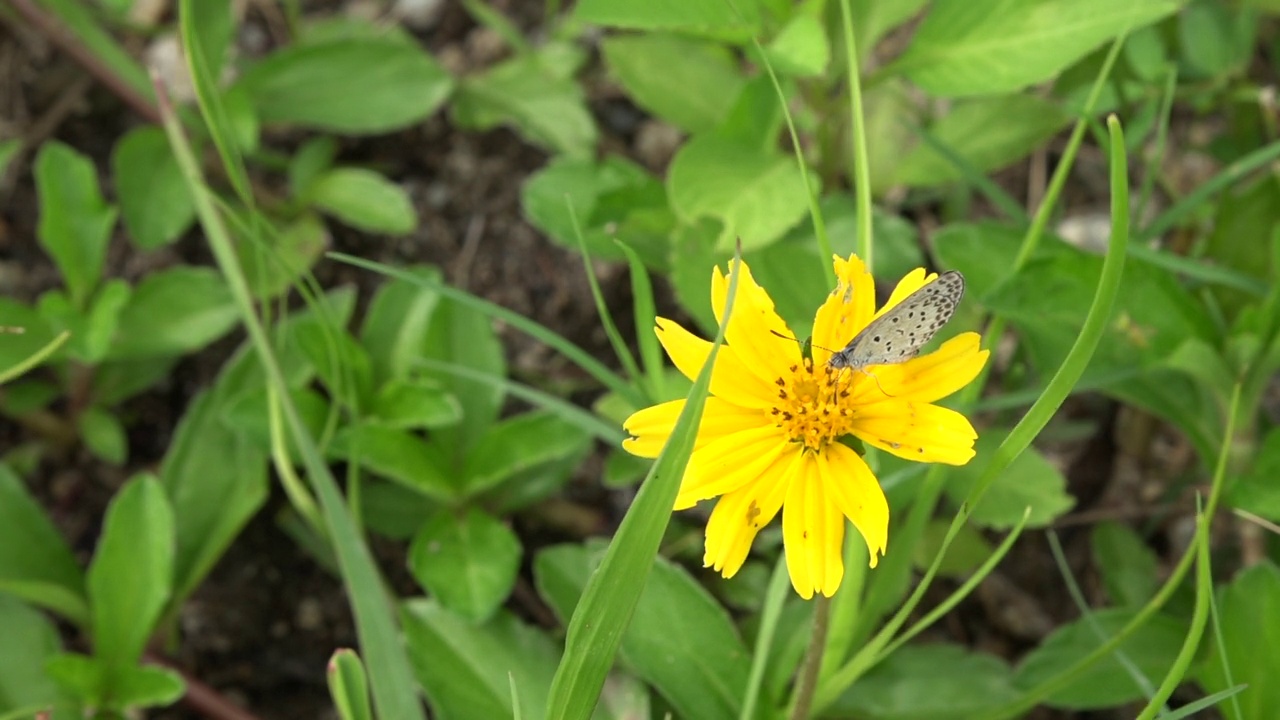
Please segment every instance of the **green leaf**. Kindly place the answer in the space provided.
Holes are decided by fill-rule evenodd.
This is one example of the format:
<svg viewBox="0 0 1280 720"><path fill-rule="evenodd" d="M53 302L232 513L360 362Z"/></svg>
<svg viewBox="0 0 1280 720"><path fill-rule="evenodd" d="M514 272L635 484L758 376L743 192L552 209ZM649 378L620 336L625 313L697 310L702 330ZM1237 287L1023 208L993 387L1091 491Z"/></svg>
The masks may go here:
<svg viewBox="0 0 1280 720"><path fill-rule="evenodd" d="M364 424L348 426L337 433L329 450L330 456L352 462L359 462L374 472L419 492L429 498L445 501L456 498L458 491L447 473L447 460L437 447L407 432L388 427Z"/></svg>
<svg viewBox="0 0 1280 720"><path fill-rule="evenodd" d="M745 79L732 55L720 44L667 33L610 36L602 42L601 48L610 71L624 87L629 98L642 108L688 132L699 132L713 129L724 119L745 83ZM680 58L678 63L671 62L673 58Z"/></svg>
<svg viewBox="0 0 1280 720"><path fill-rule="evenodd" d="M113 348L112 340L115 335L126 306L131 300L132 290L124 280L112 279L105 282L93 298L87 316L74 318L80 323L80 336L72 340L72 350L77 351L80 359L90 363L97 363L106 358Z"/></svg>
<svg viewBox="0 0 1280 720"><path fill-rule="evenodd" d="M407 562L414 579L447 609L476 623L486 622L504 602L514 586L520 565L521 545L515 533L503 523L480 509L472 507L461 514L442 512L424 524L413 540Z"/></svg>
<svg viewBox="0 0 1280 720"><path fill-rule="evenodd" d="M233 329L237 323L237 311L224 281L217 271L207 267L175 266L165 270L149 274L138 285L121 313L114 341L107 356L111 359L135 359L148 357L181 355L204 347Z"/></svg>
<svg viewBox="0 0 1280 720"><path fill-rule="evenodd" d="M1276 482L1276 478L1280 477L1280 428L1271 428L1262 440L1252 462L1251 468L1244 474L1230 483L1227 488L1225 499L1231 506L1245 510L1275 522L1280 522L1280 483Z"/></svg>
<svg viewBox="0 0 1280 720"><path fill-rule="evenodd" d="M158 384L172 376L172 372L179 359L173 356L129 361L106 361L98 366L93 376L93 385L92 396L97 403L105 407L113 407Z"/></svg>
<svg viewBox="0 0 1280 720"><path fill-rule="evenodd" d="M268 493L267 453L252 442L243 431L221 420L228 399L227 374L225 368L214 390L199 393L189 404L178 425L160 467L160 479L173 510L175 525L174 596L180 599L192 592L247 523L266 501Z"/></svg>
<svg viewBox="0 0 1280 720"><path fill-rule="evenodd" d="M380 285L363 320L360 339L372 360L375 380L381 383L393 380L404 380L409 378L417 360L423 356L427 341L427 331L439 305L440 295L436 290L400 279L394 279ZM409 267L408 272L438 281L442 277L439 269L428 266Z"/></svg>
<svg viewBox="0 0 1280 720"><path fill-rule="evenodd" d="M446 427L461 421L462 409L456 398L432 381L409 378L404 380L392 379L381 387L373 401L368 421L399 429L432 428Z"/></svg>
<svg viewBox="0 0 1280 720"><path fill-rule="evenodd" d="M1094 49L1126 30L1134 30L1173 13L1181 4L1176 0L1136 0L1130 3L1116 3L1105 0L937 0L916 31L909 47L889 69L902 73L932 95L949 96L1008 93L1049 79Z"/></svg>
<svg viewBox="0 0 1280 720"><path fill-rule="evenodd" d="M714 719L736 718L749 671L749 654L724 608L681 567L660 558L655 563L641 593L629 626L623 636L621 650L623 661L661 693L676 710L679 717ZM540 593L554 608L562 620L572 615L589 575L594 571L603 554L598 545L592 553L585 546L563 545L540 551L534 562L535 580Z"/></svg>
<svg viewBox="0 0 1280 720"><path fill-rule="evenodd" d="M940 720L982 717L991 710L1018 697L1018 692L1013 688L1011 671L1004 661L993 655L969 651L962 647L945 642L905 646L895 651L852 686L831 708L832 714L874 718L878 720Z"/></svg>
<svg viewBox="0 0 1280 720"><path fill-rule="evenodd" d="M299 330L296 335L299 346L326 388L335 399L350 408L364 407L372 392L372 362L364 348L342 327L328 324L316 324Z"/></svg>
<svg viewBox="0 0 1280 720"><path fill-rule="evenodd" d="M511 125L529 141L553 151L585 158L595 151L598 133L593 117L587 108L583 91L579 84L570 78L557 77L534 56L526 55L502 63L479 75L469 77L462 83L451 107L455 124L464 128L486 130L505 123Z"/></svg>
<svg viewBox="0 0 1280 720"><path fill-rule="evenodd" d="M524 624L505 611L499 611L488 623L478 626L429 600L414 600L403 604L402 622L410 658L417 678L438 716L458 720L487 720L512 717L542 718L558 654L555 644L535 628ZM513 709L512 686L519 689L519 707Z"/></svg>
<svg viewBox="0 0 1280 720"><path fill-rule="evenodd" d="M54 339L55 332L40 311L10 298L0 297L0 326L23 328L21 333L6 332L3 340L0 344L0 372L3 372L23 362L43 348Z"/></svg>
<svg viewBox="0 0 1280 720"><path fill-rule="evenodd" d="M1227 720L1263 720L1273 715L1276 708L1280 706L1280 688L1274 681L1280 671L1280 658L1274 650L1280 643L1280 571L1269 560L1243 571L1227 585L1220 589L1218 615L1221 626L1221 644L1208 641L1209 653L1199 671L1198 678L1207 693L1212 693L1241 684L1248 686L1234 701L1222 703L1220 708ZM1235 712L1237 700L1240 713Z"/></svg>
<svg viewBox="0 0 1280 720"><path fill-rule="evenodd" d="M351 134L376 134L402 128L424 119L442 105L452 90L452 80L444 69L412 43L390 37L363 37L287 47L274 53L243 75L237 86L248 94L262 123L296 124L318 129Z"/></svg>
<svg viewBox="0 0 1280 720"><path fill-rule="evenodd" d="M94 455L107 462L116 465L122 465L127 457L128 443L124 428L119 419L109 411L98 406L90 406L77 417L77 426L85 444Z"/></svg>
<svg viewBox="0 0 1280 720"><path fill-rule="evenodd" d="M1257 15L1254 11L1203 0L1193 0L1178 16L1178 43L1186 68L1187 79L1219 78L1243 73L1254 51L1257 34Z"/></svg>
<svg viewBox="0 0 1280 720"><path fill-rule="evenodd" d="M1011 463L992 484L981 501L972 510L971 521L985 527L1004 530L1011 528L1021 522L1025 508L1030 507L1027 527L1044 527L1074 506L1075 500L1066 490L1066 479L1053 464L1033 448L1028 448ZM957 505L963 502L984 468L978 463L972 463L954 469L953 480L947 484L947 493ZM1005 433L993 428L986 429L974 445L979 457L988 457L1000 444Z"/></svg>
<svg viewBox="0 0 1280 720"><path fill-rule="evenodd" d="M289 187L293 195L299 197L306 196L315 180L332 166L338 152L338 146L335 138L328 136L319 136L304 142L290 160L288 168Z"/></svg>
<svg viewBox="0 0 1280 720"><path fill-rule="evenodd" d="M575 19L584 23L638 30L671 30L685 32L708 33L720 36L748 39L760 31L760 21L756 2L730 4L717 0L654 0L650 2L636 3L629 0L584 0L576 4L574 12Z"/></svg>
<svg viewBox="0 0 1280 720"><path fill-rule="evenodd" d="M428 330L422 354L429 359L463 366L498 377L506 377L506 363L501 344L494 333L491 319L479 310L456 302L445 302L438 308ZM489 426L496 420L505 395L501 387L478 381L459 378L444 372L427 370L423 375L434 379L457 398L463 408L463 420L456 427L440 430L432 434L432 443L444 451L453 467L460 468L470 448L486 433Z"/></svg>
<svg viewBox="0 0 1280 720"><path fill-rule="evenodd" d="M186 686L181 676L177 672L157 666L144 665L124 668L116 685L115 704L120 707L137 708L166 706L175 702L185 694Z"/></svg>
<svg viewBox="0 0 1280 720"><path fill-rule="evenodd" d="M66 542L39 505L28 493L21 480L5 464L0 464L0 597L8 594L55 611L75 623L82 624L88 620L88 606L84 581L80 568Z"/></svg>
<svg viewBox="0 0 1280 720"><path fill-rule="evenodd" d="M135 245L142 249L152 249L173 242L191 226L195 217L194 206L163 131L159 127L147 126L132 130L116 144L112 156L115 189L124 223Z"/></svg>
<svg viewBox="0 0 1280 720"><path fill-rule="evenodd" d="M771 42L765 48L765 54L776 72L783 75L802 77L821 75L825 70L830 60L831 51L824 28L817 18L807 13L802 12L796 14Z"/></svg>
<svg viewBox="0 0 1280 720"><path fill-rule="evenodd" d="M1058 675L1096 649L1132 620L1138 610L1112 608L1100 610L1057 629L1037 648L1025 657L1015 670L1014 683L1019 689L1031 689ZM1128 670L1112 655L1096 664L1046 701L1050 706L1076 710L1103 708L1142 699L1144 693ZM1185 623L1157 613L1117 648L1143 676L1156 682L1167 674L1183 642L1187 629Z"/></svg>
<svg viewBox="0 0 1280 720"><path fill-rule="evenodd" d="M55 261L74 306L83 309L102 275L107 246L116 218L116 210L104 201L98 187L96 169L90 160L69 147L54 140L42 144L33 168L40 205L40 220L37 232L40 243Z"/></svg>
<svg viewBox="0 0 1280 720"><path fill-rule="evenodd" d="M1128 526L1110 521L1098 524L1093 530L1091 537L1093 556L1101 574L1103 583L1112 602L1117 606L1140 607L1154 596L1159 587L1158 560L1155 554L1142 538Z"/></svg>
<svg viewBox="0 0 1280 720"><path fill-rule="evenodd" d="M15 710L54 707L65 708L71 701L44 671L44 662L60 651L61 643L56 627L43 614L12 597L0 592L0 636L5 639L0 645L0 715ZM75 716L75 711L67 707L68 717Z"/></svg>
<svg viewBox="0 0 1280 720"><path fill-rule="evenodd" d="M759 249L778 239L805 216L809 208L804 180L793 156L761 151L715 136L703 136L692 139L678 151L669 169L668 190L673 209L683 221L691 222L703 217L715 218L724 225L716 246L722 251L729 251L739 237L745 250Z"/></svg>
<svg viewBox="0 0 1280 720"><path fill-rule="evenodd" d="M310 186L307 199L319 209L356 228L371 232L398 235L407 234L417 226L417 216L410 201L404 190L378 173L364 169L339 167L325 172Z"/></svg>
<svg viewBox="0 0 1280 720"><path fill-rule="evenodd" d="M361 508L365 522L373 531L396 540L409 540L429 517L441 509L441 505L417 492L397 483L372 478L362 486Z"/></svg>
<svg viewBox="0 0 1280 720"><path fill-rule="evenodd" d="M1000 169L1022 158L1053 136L1066 124L1068 117L1057 105L1036 96L1014 94L957 102L950 112L932 124L928 130L937 141L950 148L981 172ZM895 181L909 186L924 187L939 185L964 179L961 170L922 140L899 161Z"/></svg>
<svg viewBox="0 0 1280 720"><path fill-rule="evenodd" d="M118 698L125 671L137 662L171 594L174 574L174 516L159 482L152 476L143 476L126 484L108 506L101 537L87 573L87 585L92 609L95 658L101 662L104 674L103 698L108 701Z"/></svg>
<svg viewBox="0 0 1280 720"><path fill-rule="evenodd" d="M264 242L242 242L237 244L237 254L244 268L251 291L257 299L272 299L287 291L302 279L303 275L313 267L330 242L330 235L324 223L316 213L304 211L278 232L269 232Z"/></svg>
<svg viewBox="0 0 1280 720"><path fill-rule="evenodd" d="M330 693L341 720L374 720L368 692L368 683L364 666L355 652L349 649L338 649L330 658L327 674Z"/></svg>
<svg viewBox="0 0 1280 720"><path fill-rule="evenodd" d="M573 424L561 419L549 411L534 411L501 421L489 429L468 454L465 468L464 493L471 494L490 488L517 474L545 463L576 454L590 442L590 436Z"/></svg>
<svg viewBox="0 0 1280 720"><path fill-rule="evenodd" d="M675 224L663 183L641 167L622 157L610 155L597 162L590 159L562 157L555 159L527 180L521 191L522 210L531 223L558 243L575 251L579 248L569 206L576 214L588 253L595 259L622 261L626 256L614 240L625 243L641 256L646 266L659 270L666 269L669 249L668 237Z"/></svg>
<svg viewBox="0 0 1280 720"><path fill-rule="evenodd" d="M101 694L103 688L104 666L100 660L78 653L65 652L56 654L49 658L44 665L44 671L61 689L90 705L102 705L108 701Z"/></svg>
<svg viewBox="0 0 1280 720"><path fill-rule="evenodd" d="M938 569L938 573L943 576L963 578L975 570L992 555L993 547L973 524L964 524L951 541L945 556ZM916 567L922 570L927 570L937 554L949 529L950 522L939 519L930 522L914 549L913 560Z"/></svg>

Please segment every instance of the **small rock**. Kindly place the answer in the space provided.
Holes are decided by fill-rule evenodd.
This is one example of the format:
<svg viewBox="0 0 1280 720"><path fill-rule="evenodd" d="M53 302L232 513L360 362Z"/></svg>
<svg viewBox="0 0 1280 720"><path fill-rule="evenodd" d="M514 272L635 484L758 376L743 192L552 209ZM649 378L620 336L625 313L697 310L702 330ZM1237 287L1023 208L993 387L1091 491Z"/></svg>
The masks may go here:
<svg viewBox="0 0 1280 720"><path fill-rule="evenodd" d="M295 614L295 625L299 630L309 631L317 629L323 624L324 616L323 608L319 600L314 597L306 597L299 602Z"/></svg>
<svg viewBox="0 0 1280 720"><path fill-rule="evenodd" d="M428 30L435 26L439 19L443 6L442 0L397 0L392 10L393 15L413 30Z"/></svg>
<svg viewBox="0 0 1280 720"><path fill-rule="evenodd" d="M637 131L634 148L637 156L647 167L657 170L667 166L683 139L683 132L673 125L657 120L650 119L644 121Z"/></svg>

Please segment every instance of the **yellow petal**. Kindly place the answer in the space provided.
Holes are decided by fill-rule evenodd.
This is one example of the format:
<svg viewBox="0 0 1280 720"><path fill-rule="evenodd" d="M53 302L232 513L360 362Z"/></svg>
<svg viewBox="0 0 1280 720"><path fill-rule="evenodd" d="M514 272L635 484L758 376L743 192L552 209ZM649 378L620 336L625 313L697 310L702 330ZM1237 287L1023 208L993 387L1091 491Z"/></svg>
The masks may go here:
<svg viewBox="0 0 1280 720"><path fill-rule="evenodd" d="M793 445L772 425L766 425L723 436L694 451L686 468L675 504L675 510L690 508L699 501L731 492L760 477L773 461Z"/></svg>
<svg viewBox="0 0 1280 720"><path fill-rule="evenodd" d="M890 400L860 408L852 429L853 434L867 443L908 460L959 465L965 464L974 456L973 445L977 435L967 418L954 410L931 404Z"/></svg>
<svg viewBox="0 0 1280 720"><path fill-rule="evenodd" d="M815 591L829 597L834 594L843 577L842 549L844 532L844 515L829 497L818 471L814 453L805 453L803 464L790 484L783 511L783 533L785 554L789 573L794 589L805 599L810 599Z"/></svg>
<svg viewBox="0 0 1280 720"><path fill-rule="evenodd" d="M777 387L760 379L757 375L749 371L732 347L724 345L717 356L716 364L713 370L710 390L712 394L744 407L755 408L770 408L777 393ZM695 380L713 344L695 336L673 321L663 318L658 318L655 332L674 365L689 379Z"/></svg>
<svg viewBox="0 0 1280 720"><path fill-rule="evenodd" d="M871 320L875 312L875 293L874 280L862 261L852 254L847 261L836 256L837 286L816 313L812 335L814 364L825 364L833 351L838 351L848 344Z"/></svg>
<svg viewBox="0 0 1280 720"><path fill-rule="evenodd" d="M732 316L726 331L726 342L732 347L749 370L765 383L772 383L785 372L788 367L800 362L801 356L792 331L776 313L774 303L764 289L757 284L745 262L742 264ZM712 279L712 305L718 322L722 320L723 309L728 296L729 278L715 267Z"/></svg>
<svg viewBox="0 0 1280 720"><path fill-rule="evenodd" d="M712 567L727 578L732 577L742 566L758 531L770 522L782 506L790 478L800 459L800 452L782 454L761 475L760 479L722 496L716 505L707 524L704 560L704 567Z"/></svg>
<svg viewBox="0 0 1280 720"><path fill-rule="evenodd" d="M862 383L861 387L880 396L893 399L932 402L948 396L968 384L981 372L989 356L989 351L979 349L980 336L973 332L966 332L948 340L935 351L900 364L880 366L867 370L879 383Z"/></svg>
<svg viewBox="0 0 1280 720"><path fill-rule="evenodd" d="M889 507L885 495L876 478L861 456L854 450L844 445L836 443L827 446L818 462L818 470L832 500L844 516L850 520L862 536L870 552L869 563L873 568L877 565L879 557L884 554L887 544L889 516Z"/></svg>
<svg viewBox="0 0 1280 720"><path fill-rule="evenodd" d="M642 457L657 457L671 433L686 401L682 399L667 402L645 408L634 413L624 421L623 428L633 437L623 441L623 449ZM719 398L707 397L695 442L695 450L725 435L759 426L770 422L761 410L744 408Z"/></svg>
<svg viewBox="0 0 1280 720"><path fill-rule="evenodd" d="M899 282L883 307L875 314L878 317L894 307L914 292L938 277L936 273L926 273L923 268L916 268L903 277Z"/></svg>

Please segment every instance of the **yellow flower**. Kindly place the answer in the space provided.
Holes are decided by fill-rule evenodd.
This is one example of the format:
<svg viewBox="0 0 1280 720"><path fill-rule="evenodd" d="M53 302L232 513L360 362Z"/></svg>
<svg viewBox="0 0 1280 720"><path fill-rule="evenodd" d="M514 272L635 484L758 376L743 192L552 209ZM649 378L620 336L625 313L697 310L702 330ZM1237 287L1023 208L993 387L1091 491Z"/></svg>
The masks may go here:
<svg viewBox="0 0 1280 720"><path fill-rule="evenodd" d="M865 539L873 568L887 545L889 507L880 485L859 452L841 441L849 436L908 460L964 465L974 456L975 429L961 413L932 404L974 380L988 359L976 333L962 333L931 352L903 363L858 370L833 370L826 366L832 349L839 350L877 316L873 279L861 260L834 258L838 285L816 313L812 336L812 359L805 359L791 331L776 313L772 301L743 262L733 312L715 367L694 451L684 475L674 509L687 509L702 500L720 496L707 524L704 563L729 578L742 567L757 532L781 510L784 546L790 578L796 591L807 600L815 591L833 596L843 577L842 550L846 516ZM626 419L624 449L641 457L657 457L686 401L677 400L642 409ZM678 370L695 379L712 346L668 319L658 318L656 333ZM919 268L902 278L881 314L936 277ZM727 298L729 279L716 268L712 280L712 305L719 319Z"/></svg>

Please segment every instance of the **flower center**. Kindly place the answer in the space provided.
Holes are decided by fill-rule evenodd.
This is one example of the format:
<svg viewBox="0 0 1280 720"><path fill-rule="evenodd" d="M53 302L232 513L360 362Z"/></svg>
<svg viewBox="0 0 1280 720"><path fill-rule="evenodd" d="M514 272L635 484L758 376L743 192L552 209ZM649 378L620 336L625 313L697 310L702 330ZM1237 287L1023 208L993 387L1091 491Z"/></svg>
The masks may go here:
<svg viewBox="0 0 1280 720"><path fill-rule="evenodd" d="M850 391L853 380L849 375L824 364L815 368L812 360L806 359L803 364L790 366L790 377L779 377L775 381L779 388L777 399L771 412L775 422L794 442L801 443L808 449L819 450L826 444L837 440L850 432L854 411L850 396Z"/></svg>

